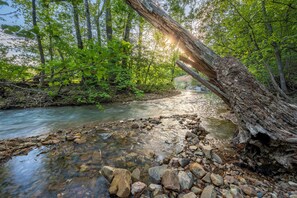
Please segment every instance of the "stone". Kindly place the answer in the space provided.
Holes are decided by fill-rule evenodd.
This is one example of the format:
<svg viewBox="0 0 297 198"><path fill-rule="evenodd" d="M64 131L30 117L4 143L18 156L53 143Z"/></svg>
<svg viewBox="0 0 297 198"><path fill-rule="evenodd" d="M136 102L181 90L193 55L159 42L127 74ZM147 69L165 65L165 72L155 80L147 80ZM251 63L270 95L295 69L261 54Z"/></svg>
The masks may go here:
<svg viewBox="0 0 297 198"><path fill-rule="evenodd" d="M161 182L161 178L167 168L167 165L162 165L164 166L157 166L149 168L148 172L151 180L155 183L159 183Z"/></svg>
<svg viewBox="0 0 297 198"><path fill-rule="evenodd" d="M190 170L196 177L200 179L205 175L206 175L207 172L205 171L201 165L195 162L193 163L191 163L190 166Z"/></svg>
<svg viewBox="0 0 297 198"><path fill-rule="evenodd" d="M86 172L84 171L88 170L89 167L85 164L82 164L80 167L80 172Z"/></svg>
<svg viewBox="0 0 297 198"><path fill-rule="evenodd" d="M78 144L82 144L86 143L86 139L84 138L77 138L73 141Z"/></svg>
<svg viewBox="0 0 297 198"><path fill-rule="evenodd" d="M253 188L248 186L249 185L242 185L238 187L240 187L240 188L246 195L251 196L256 196L257 194L257 193Z"/></svg>
<svg viewBox="0 0 297 198"><path fill-rule="evenodd" d="M229 185L230 184L234 184L236 180L235 179L233 176L228 176L228 175L224 177L224 184Z"/></svg>
<svg viewBox="0 0 297 198"><path fill-rule="evenodd" d="M212 153L212 161L218 163L218 164L222 164L223 162L220 156L215 153Z"/></svg>
<svg viewBox="0 0 297 198"><path fill-rule="evenodd" d="M210 179L211 173L207 173L202 179L202 181L209 183L211 183L211 177Z"/></svg>
<svg viewBox="0 0 297 198"><path fill-rule="evenodd" d="M141 173L139 168L137 168L133 170L131 176L133 181L139 181L140 179L140 175Z"/></svg>
<svg viewBox="0 0 297 198"><path fill-rule="evenodd" d="M196 193L191 192L189 193L188 193L182 196L182 198L195 198L198 197L194 194Z"/></svg>
<svg viewBox="0 0 297 198"><path fill-rule="evenodd" d="M288 184L293 187L297 187L297 183L293 182L294 181L289 181Z"/></svg>
<svg viewBox="0 0 297 198"><path fill-rule="evenodd" d="M199 188L195 186L191 188L191 191L195 193L196 195L200 195L202 193L202 189Z"/></svg>
<svg viewBox="0 0 297 198"><path fill-rule="evenodd" d="M138 197L142 194L145 189L146 189L147 185L141 182L136 182L132 184L131 190L131 194L135 196L133 197Z"/></svg>
<svg viewBox="0 0 297 198"><path fill-rule="evenodd" d="M201 195L200 198L216 198L216 192L214 188L214 186L210 185L208 186L206 186L203 190Z"/></svg>
<svg viewBox="0 0 297 198"><path fill-rule="evenodd" d="M187 132L185 136L185 138L193 138L198 137L198 136L191 132Z"/></svg>
<svg viewBox="0 0 297 198"><path fill-rule="evenodd" d="M108 191L110 184L104 176L101 176L97 179L96 184L96 193L94 193L101 196L99 197L103 197L107 198L111 197L109 195L109 191Z"/></svg>
<svg viewBox="0 0 297 198"><path fill-rule="evenodd" d="M162 190L162 186L157 184L150 184L148 188L149 188L150 191L155 191L157 189Z"/></svg>
<svg viewBox="0 0 297 198"><path fill-rule="evenodd" d="M173 158L169 161L171 162L169 163L171 167L178 168L179 166L179 159L177 158Z"/></svg>
<svg viewBox="0 0 297 198"><path fill-rule="evenodd" d="M211 159L212 157L212 148L209 146L202 146L202 150L207 159Z"/></svg>
<svg viewBox="0 0 297 198"><path fill-rule="evenodd" d="M180 191L180 186L178 177L177 172L178 171L167 169L164 173L162 177L162 185L163 185L165 189L176 191Z"/></svg>
<svg viewBox="0 0 297 198"><path fill-rule="evenodd" d="M101 161L102 157L101 151L94 151L92 155L92 162L95 163L99 163Z"/></svg>
<svg viewBox="0 0 297 198"><path fill-rule="evenodd" d="M178 174L178 178L181 189L182 190L189 189L193 186L194 180L192 173L188 171L189 172L181 171Z"/></svg>
<svg viewBox="0 0 297 198"><path fill-rule="evenodd" d="M193 146L193 145L188 148L192 151L195 151L199 148L197 146Z"/></svg>
<svg viewBox="0 0 297 198"><path fill-rule="evenodd" d="M162 194L160 195L154 196L154 198L169 198L166 194Z"/></svg>
<svg viewBox="0 0 297 198"><path fill-rule="evenodd" d="M110 182L111 182L114 176L114 174L115 168L108 166L103 166L100 172L101 172L102 175Z"/></svg>
<svg viewBox="0 0 297 198"><path fill-rule="evenodd" d="M131 129L139 129L140 127L137 123L133 123L131 126Z"/></svg>
<svg viewBox="0 0 297 198"><path fill-rule="evenodd" d="M114 177L110 186L109 190L110 194L115 195L122 198L128 197L130 194L130 186L132 182L131 178L131 174L128 170L124 169L115 169L114 172Z"/></svg>
<svg viewBox="0 0 297 198"><path fill-rule="evenodd" d="M243 196L240 189L237 187L239 186L233 185L231 183L230 187L230 191L233 197L239 198L243 198Z"/></svg>
<svg viewBox="0 0 297 198"><path fill-rule="evenodd" d="M183 146L179 145L175 148L175 153L178 154L182 153L183 151Z"/></svg>
<svg viewBox="0 0 297 198"><path fill-rule="evenodd" d="M179 162L180 166L184 168L186 166L190 163L190 159L186 158L182 158L178 160L180 161Z"/></svg>
<svg viewBox="0 0 297 198"><path fill-rule="evenodd" d="M223 177L217 174L213 174L213 172L210 177L211 177L211 179L212 183L216 186L220 186L223 185Z"/></svg>

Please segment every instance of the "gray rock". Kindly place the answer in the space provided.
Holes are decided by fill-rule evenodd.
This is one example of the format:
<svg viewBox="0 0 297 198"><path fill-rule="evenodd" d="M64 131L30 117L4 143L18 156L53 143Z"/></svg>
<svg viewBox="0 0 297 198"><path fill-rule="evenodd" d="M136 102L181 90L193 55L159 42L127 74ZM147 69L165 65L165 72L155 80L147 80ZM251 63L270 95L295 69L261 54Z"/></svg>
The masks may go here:
<svg viewBox="0 0 297 198"><path fill-rule="evenodd" d="M197 138L199 137L195 134L190 132L187 132L185 137L188 138L196 138L197 136Z"/></svg>
<svg viewBox="0 0 297 198"><path fill-rule="evenodd" d="M140 173L141 173L139 168L135 168L137 169L134 169L131 175L133 181L139 181L140 179Z"/></svg>
<svg viewBox="0 0 297 198"><path fill-rule="evenodd" d="M206 157L206 158L211 159L212 157L212 148L209 146L202 146L202 150Z"/></svg>
<svg viewBox="0 0 297 198"><path fill-rule="evenodd" d="M190 163L190 170L196 177L200 179L207 173L200 164L196 163L192 163L191 165Z"/></svg>
<svg viewBox="0 0 297 198"><path fill-rule="evenodd" d="M214 188L214 186L210 185L204 188L202 193L200 197L201 198L216 198L216 192Z"/></svg>
<svg viewBox="0 0 297 198"><path fill-rule="evenodd" d="M170 166L171 166L175 168L178 168L179 166L179 158L173 158L170 160L170 164L169 162Z"/></svg>
<svg viewBox="0 0 297 198"><path fill-rule="evenodd" d="M211 179L212 183L216 186L220 186L223 185L223 180L222 176L218 175L219 174L214 174L212 173L210 177L211 177Z"/></svg>
<svg viewBox="0 0 297 198"><path fill-rule="evenodd" d="M207 173L202 179L204 182L211 183L211 177L210 179L211 173Z"/></svg>
<svg viewBox="0 0 297 198"><path fill-rule="evenodd" d="M168 195L164 194L159 195L153 197L155 198L169 198Z"/></svg>
<svg viewBox="0 0 297 198"><path fill-rule="evenodd" d="M132 184L131 189L131 194L135 196L135 197L139 197L143 192L146 188L147 186L147 185L141 182L136 182Z"/></svg>
<svg viewBox="0 0 297 198"><path fill-rule="evenodd" d="M108 166L103 166L100 172L101 172L102 175L110 182L111 182L114 176L114 172L115 168Z"/></svg>
<svg viewBox="0 0 297 198"><path fill-rule="evenodd" d="M191 191L198 195L202 193L202 189L199 188L195 186L191 188Z"/></svg>
<svg viewBox="0 0 297 198"><path fill-rule="evenodd" d="M251 187L247 185L243 185L239 186L240 188L246 195L251 196L256 196L257 194L257 192Z"/></svg>
<svg viewBox="0 0 297 198"><path fill-rule="evenodd" d="M150 168L149 168L148 172L151 180L155 183L159 183L161 182L161 178L167 168L167 165L162 165L164 166L157 166Z"/></svg>
<svg viewBox="0 0 297 198"><path fill-rule="evenodd" d="M102 176L98 178L96 182L96 191L94 192L95 196L96 197L101 196L99 197L109 198L110 196L108 189L109 189L110 184L105 177Z"/></svg>
<svg viewBox="0 0 297 198"><path fill-rule="evenodd" d="M232 176L228 176L228 175L224 177L224 184L229 185L230 184L234 184L236 181L234 177Z"/></svg>
<svg viewBox="0 0 297 198"><path fill-rule="evenodd" d="M157 184L150 184L148 188L149 188L150 191L155 191L157 189L162 190L162 186Z"/></svg>
<svg viewBox="0 0 297 198"><path fill-rule="evenodd" d="M162 184L166 189L176 191L180 191L180 186L178 177L177 172L178 171L167 169L164 173L162 177Z"/></svg>
<svg viewBox="0 0 297 198"><path fill-rule="evenodd" d="M183 146L179 145L175 148L175 153L178 154L182 153L183 151Z"/></svg>
<svg viewBox="0 0 297 198"><path fill-rule="evenodd" d="M131 126L131 129L139 129L140 127L137 123L133 123Z"/></svg>
<svg viewBox="0 0 297 198"><path fill-rule="evenodd" d="M181 186L181 190L190 189L193 185L194 180L193 177L192 173L188 171L189 172L181 171L178 174L178 178L180 186Z"/></svg>
<svg viewBox="0 0 297 198"><path fill-rule="evenodd" d="M182 198L195 198L198 197L194 194L196 193L191 192L189 193L188 193L182 196Z"/></svg>
<svg viewBox="0 0 297 198"><path fill-rule="evenodd" d="M184 168L186 166L190 163L190 159L186 158L182 158L178 160L180 161L179 162L180 166Z"/></svg>
<svg viewBox="0 0 297 198"><path fill-rule="evenodd" d="M193 145L188 148L192 151L195 151L199 148L197 146L193 146Z"/></svg>
<svg viewBox="0 0 297 198"><path fill-rule="evenodd" d="M242 192L241 191L238 186L234 185L231 184L230 187L230 191L233 196L234 197L239 198L243 198Z"/></svg>
<svg viewBox="0 0 297 198"><path fill-rule="evenodd" d="M222 164L223 162L219 155L217 155L217 154L213 152L212 155L212 161L219 163L217 164Z"/></svg>

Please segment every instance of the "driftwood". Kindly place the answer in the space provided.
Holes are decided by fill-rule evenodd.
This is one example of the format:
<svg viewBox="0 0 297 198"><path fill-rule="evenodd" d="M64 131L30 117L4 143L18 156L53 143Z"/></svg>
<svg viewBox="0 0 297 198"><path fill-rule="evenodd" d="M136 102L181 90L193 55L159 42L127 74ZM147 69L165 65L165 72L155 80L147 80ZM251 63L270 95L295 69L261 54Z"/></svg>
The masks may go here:
<svg viewBox="0 0 297 198"><path fill-rule="evenodd" d="M175 41L188 57L181 57L177 64L183 69L198 80L221 98L230 106L237 116L239 128L239 132L233 141L239 145L243 145L247 146L254 145L267 156L285 167L291 168L297 164L297 106L284 102L273 95L250 74L244 65L234 58L230 57L222 58L220 57L198 40L188 31L175 21L155 3L151 0L126 0L126 3L129 5L155 27ZM203 73L209 79L203 79L184 64L189 64L199 72Z"/></svg>

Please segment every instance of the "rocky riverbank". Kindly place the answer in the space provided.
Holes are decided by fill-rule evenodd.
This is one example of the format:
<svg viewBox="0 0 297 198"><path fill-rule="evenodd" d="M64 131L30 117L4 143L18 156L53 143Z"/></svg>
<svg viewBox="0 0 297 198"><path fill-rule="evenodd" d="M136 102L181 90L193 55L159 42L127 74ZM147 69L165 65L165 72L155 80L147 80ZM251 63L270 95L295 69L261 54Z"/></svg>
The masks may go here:
<svg viewBox="0 0 297 198"><path fill-rule="evenodd" d="M174 116L153 118L104 123L94 123L77 129L61 130L47 135L23 139L4 140L0 142L0 157L3 163L15 155L24 155L34 148L48 148L37 155L47 154L47 158L51 158L51 164L63 159L67 166L63 165L64 168L75 165L74 169L68 170L66 175L74 175L69 178L59 182L55 179L45 190L36 191L33 195L37 197L55 196L60 197L91 197L97 195L101 197L117 196L122 197L150 197L165 198L169 197L190 198L199 197L203 198L220 197L283 197L297 198L297 178L295 173L289 173L278 171L265 176L261 173L252 171L242 166L242 157L234 151L228 141L217 140L209 136L207 132L201 126L201 120L195 115L176 115ZM162 131L170 133L177 129L183 136L182 144L178 144L177 136L168 136L157 148L150 150L146 148L150 143L155 145L153 137ZM159 152L168 153L164 157L160 157ZM119 154L112 158L108 152ZM119 141L126 144L120 145L114 145ZM104 143L96 141L97 136ZM99 143L106 146L99 149ZM167 151L168 147L172 150ZM126 148L124 152L120 151ZM127 153L126 150L132 151Z"/></svg>

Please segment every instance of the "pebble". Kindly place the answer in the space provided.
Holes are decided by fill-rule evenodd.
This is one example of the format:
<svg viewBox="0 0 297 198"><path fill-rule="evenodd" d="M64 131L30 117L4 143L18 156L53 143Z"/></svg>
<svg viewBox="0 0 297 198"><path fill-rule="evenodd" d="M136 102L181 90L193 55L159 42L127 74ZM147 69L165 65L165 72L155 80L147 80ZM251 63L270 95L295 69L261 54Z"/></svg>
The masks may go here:
<svg viewBox="0 0 297 198"><path fill-rule="evenodd" d="M210 176L212 182L215 186L219 186L223 185L223 180L222 176L218 175L219 174L213 174L213 172Z"/></svg>
<svg viewBox="0 0 297 198"><path fill-rule="evenodd" d="M214 186L210 185L208 186L206 186L203 190L201 195L200 198L216 198L216 194L217 194L214 188Z"/></svg>
<svg viewBox="0 0 297 198"><path fill-rule="evenodd" d="M139 195L141 195L145 189L146 189L147 185L141 182L136 182L132 184L131 189L131 194L137 197L139 197Z"/></svg>
<svg viewBox="0 0 297 198"><path fill-rule="evenodd" d="M162 177L162 184L164 187L165 188L169 190L178 191L176 192L180 191L180 186L179 179L177 173L178 172L174 170L166 169Z"/></svg>

